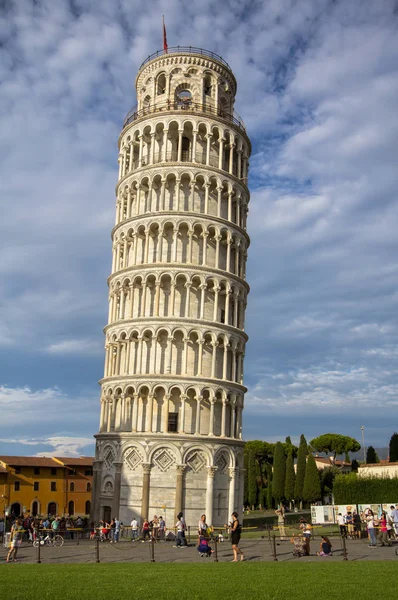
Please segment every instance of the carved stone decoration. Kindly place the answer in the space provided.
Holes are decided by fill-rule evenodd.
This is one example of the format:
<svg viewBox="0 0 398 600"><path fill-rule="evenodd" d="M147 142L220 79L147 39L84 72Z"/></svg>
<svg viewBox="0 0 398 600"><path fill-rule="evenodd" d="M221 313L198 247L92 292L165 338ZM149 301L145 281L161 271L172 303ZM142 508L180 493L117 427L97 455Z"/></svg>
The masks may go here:
<svg viewBox="0 0 398 600"><path fill-rule="evenodd" d="M112 495L113 493L113 484L112 482L108 480L105 484L104 487L104 493L107 494Z"/></svg>
<svg viewBox="0 0 398 600"><path fill-rule="evenodd" d="M191 470L195 473L197 473L205 468L207 464L206 456L202 451L196 450L191 452L188 457L186 461L187 471Z"/></svg>
<svg viewBox="0 0 398 600"><path fill-rule="evenodd" d="M215 463L218 468L218 472L222 474L224 474L229 466L229 458L226 452L220 452L218 456Z"/></svg>
<svg viewBox="0 0 398 600"><path fill-rule="evenodd" d="M154 453L153 460L153 464L159 468L163 472L169 471L170 467L175 464L175 458L173 454L166 448L160 448Z"/></svg>
<svg viewBox="0 0 398 600"><path fill-rule="evenodd" d="M143 458L141 454L138 450L137 448L131 448L133 449L127 451L125 455L125 462L130 469L134 471L143 461Z"/></svg>
<svg viewBox="0 0 398 600"><path fill-rule="evenodd" d="M104 462L106 467L108 471L111 469L116 458L115 454L112 448L110 448L110 447L106 449L104 458Z"/></svg>

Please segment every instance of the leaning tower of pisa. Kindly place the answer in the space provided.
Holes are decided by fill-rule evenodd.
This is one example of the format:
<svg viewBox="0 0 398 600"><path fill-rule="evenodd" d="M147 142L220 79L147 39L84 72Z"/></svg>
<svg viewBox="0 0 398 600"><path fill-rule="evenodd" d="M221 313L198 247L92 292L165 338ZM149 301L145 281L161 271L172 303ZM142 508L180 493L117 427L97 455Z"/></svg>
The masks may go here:
<svg viewBox="0 0 398 600"><path fill-rule="evenodd" d="M240 512L243 502L243 464L242 413L244 401L243 366L246 340L244 320L248 290L245 269L249 240L246 229L249 194L247 183L250 144L243 122L234 112L236 80L228 64L220 56L202 49L179 47L152 55L141 65L136 80L138 105L126 116L119 140L119 176L116 188L116 222L112 231L113 257L109 286L109 315L105 333L105 367L101 387L100 429L96 437L93 508L95 518L119 517L126 524L132 519L165 515L170 527L177 511L183 510L188 524L195 523L203 512L213 525L223 524L234 509Z"/></svg>

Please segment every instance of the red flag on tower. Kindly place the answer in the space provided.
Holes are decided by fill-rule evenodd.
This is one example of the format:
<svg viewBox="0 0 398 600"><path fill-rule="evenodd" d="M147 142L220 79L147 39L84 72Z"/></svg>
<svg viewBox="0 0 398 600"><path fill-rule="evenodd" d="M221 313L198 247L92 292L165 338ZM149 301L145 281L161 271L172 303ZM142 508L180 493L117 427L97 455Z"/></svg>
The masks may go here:
<svg viewBox="0 0 398 600"><path fill-rule="evenodd" d="M164 20L164 16L162 17L163 21L163 45L165 53L169 52L168 51L168 46L167 42L166 29Z"/></svg>

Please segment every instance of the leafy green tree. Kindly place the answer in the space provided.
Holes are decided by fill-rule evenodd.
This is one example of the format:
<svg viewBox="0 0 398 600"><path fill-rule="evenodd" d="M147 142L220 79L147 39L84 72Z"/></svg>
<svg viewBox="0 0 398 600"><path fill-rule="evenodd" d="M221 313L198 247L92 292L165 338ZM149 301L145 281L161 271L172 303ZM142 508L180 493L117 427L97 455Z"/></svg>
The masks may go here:
<svg viewBox="0 0 398 600"><path fill-rule="evenodd" d="M300 438L300 441L297 458L297 466L295 482L294 497L296 501L300 502L300 507L303 499L303 492L305 475L306 467L306 457L308 452L307 443L304 435L302 434Z"/></svg>
<svg viewBox="0 0 398 600"><path fill-rule="evenodd" d="M339 434L327 433L311 440L310 444L313 449L319 452L323 452L327 454L333 454L334 458L338 455L346 454L350 452L356 452L360 450L361 446L357 440L348 436L344 436Z"/></svg>
<svg viewBox="0 0 398 600"><path fill-rule="evenodd" d="M398 433L395 432L392 436L390 440L389 447L389 462L398 462Z"/></svg>
<svg viewBox="0 0 398 600"><path fill-rule="evenodd" d="M277 442L275 446L274 459L273 486L273 496L278 503L284 498L285 484L286 462L286 458L283 445L281 442Z"/></svg>
<svg viewBox="0 0 398 600"><path fill-rule="evenodd" d="M326 495L330 495L333 493L334 479L341 472L338 468L334 466L329 466L331 467L327 467L320 472L320 476L321 486L322 497Z"/></svg>
<svg viewBox="0 0 398 600"><path fill-rule="evenodd" d="M290 435L289 437L288 435L285 439L285 444L289 445L293 445L291 439Z"/></svg>
<svg viewBox="0 0 398 600"><path fill-rule="evenodd" d="M286 462L285 488L284 493L286 500L290 502L294 499L295 481L294 461L292 452L289 452Z"/></svg>
<svg viewBox="0 0 398 600"><path fill-rule="evenodd" d="M309 454L307 460L306 470L305 475L303 493L303 499L308 502L314 502L321 499L321 486L320 477L315 461L313 454Z"/></svg>
<svg viewBox="0 0 398 600"><path fill-rule="evenodd" d="M366 456L366 463L369 464L379 463L379 458L373 446L369 446L367 449Z"/></svg>

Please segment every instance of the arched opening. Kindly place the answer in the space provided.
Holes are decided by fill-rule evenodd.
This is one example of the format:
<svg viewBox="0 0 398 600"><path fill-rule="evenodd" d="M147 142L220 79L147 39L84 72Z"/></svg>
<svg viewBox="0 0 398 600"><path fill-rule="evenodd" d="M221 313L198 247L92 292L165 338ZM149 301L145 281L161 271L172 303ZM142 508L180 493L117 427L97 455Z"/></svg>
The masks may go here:
<svg viewBox="0 0 398 600"><path fill-rule="evenodd" d="M165 73L161 73L158 77L157 82L157 91L156 89L157 95L161 95L165 93L166 91L166 77Z"/></svg>
<svg viewBox="0 0 398 600"><path fill-rule="evenodd" d="M48 508L47 512L49 516L50 515L56 516L57 510L57 506L55 502L52 502L48 503Z"/></svg>
<svg viewBox="0 0 398 600"><path fill-rule="evenodd" d="M74 501L70 500L68 504L68 512L69 516L73 516L74 514Z"/></svg>
<svg viewBox="0 0 398 600"><path fill-rule="evenodd" d="M189 107L192 101L192 96L191 92L187 89L182 89L178 91L177 90L176 97L177 106L181 108L185 108Z"/></svg>
<svg viewBox="0 0 398 600"><path fill-rule="evenodd" d="M22 508L20 504L21 503L16 502L11 505L11 516L13 517L17 517L22 516Z"/></svg>
<svg viewBox="0 0 398 600"><path fill-rule="evenodd" d="M86 486L86 490L87 492L91 492L92 490L92 486L90 482L88 482Z"/></svg>
<svg viewBox="0 0 398 600"><path fill-rule="evenodd" d="M33 517L36 517L38 514L38 502L36 501L35 500L32 504L32 508L31 513Z"/></svg>
<svg viewBox="0 0 398 600"><path fill-rule="evenodd" d="M103 519L106 523L110 523L111 521L111 507L109 506L104 506L103 509Z"/></svg>
<svg viewBox="0 0 398 600"><path fill-rule="evenodd" d="M86 501L85 506L85 513L86 515L90 515L91 513L91 501L87 500L89 501Z"/></svg>
<svg viewBox="0 0 398 600"><path fill-rule="evenodd" d="M75 486L74 482L70 482L70 492L74 492L75 490Z"/></svg>

